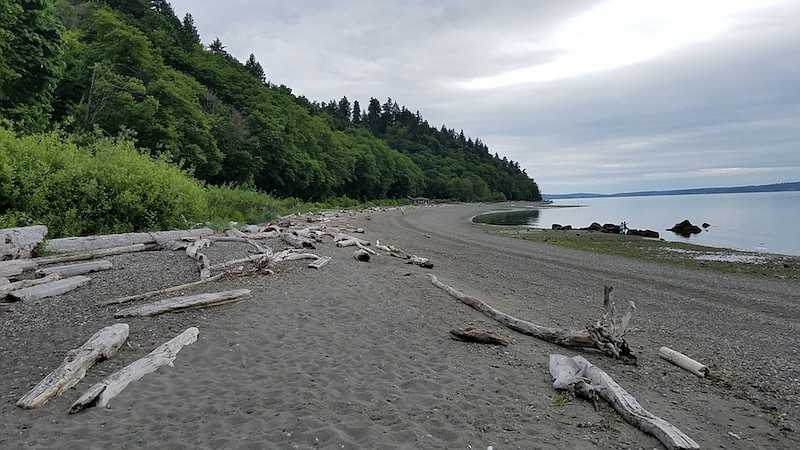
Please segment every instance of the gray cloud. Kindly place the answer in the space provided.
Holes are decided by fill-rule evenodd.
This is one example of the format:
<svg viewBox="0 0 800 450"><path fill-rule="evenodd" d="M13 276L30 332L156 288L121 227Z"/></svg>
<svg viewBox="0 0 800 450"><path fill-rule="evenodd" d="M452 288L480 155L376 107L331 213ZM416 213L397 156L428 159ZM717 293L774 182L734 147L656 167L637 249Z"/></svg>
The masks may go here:
<svg viewBox="0 0 800 450"><path fill-rule="evenodd" d="M791 0L733 17L733 26L719 36L672 49L657 57L608 70L538 83L522 83L494 89L465 89L465 82L557 60L565 52L548 41L555 31L567 21L600 5L602 1L536 2L523 6L513 1L354 1L342 2L300 1L292 2L236 0L227 3L181 0L171 2L179 16L190 11L206 44L218 36L232 54L242 61L254 52L273 83L289 85L295 93L320 102L346 97L366 104L370 97L391 98L413 110L418 110L434 126L445 124L484 141L493 151L519 162L546 192L607 192L800 181L800 91L797 87L800 70L800 4Z"/></svg>

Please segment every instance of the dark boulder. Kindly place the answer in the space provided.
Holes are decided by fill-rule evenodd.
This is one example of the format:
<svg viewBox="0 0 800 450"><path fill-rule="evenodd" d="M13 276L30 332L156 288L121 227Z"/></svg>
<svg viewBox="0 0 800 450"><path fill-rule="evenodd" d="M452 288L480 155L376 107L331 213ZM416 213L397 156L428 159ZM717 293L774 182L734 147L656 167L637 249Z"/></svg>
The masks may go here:
<svg viewBox="0 0 800 450"><path fill-rule="evenodd" d="M667 231L671 231L684 237L689 237L693 234L697 234L702 232L701 228L697 226L692 224L689 220L684 220L671 228Z"/></svg>
<svg viewBox="0 0 800 450"><path fill-rule="evenodd" d="M602 227L601 231L605 233L621 234L620 233L620 226L616 224L605 223Z"/></svg>
<svg viewBox="0 0 800 450"><path fill-rule="evenodd" d="M701 226L703 227L701 228L706 228L710 227L710 224L706 222L704 222Z"/></svg>
<svg viewBox="0 0 800 450"><path fill-rule="evenodd" d="M568 230L572 230L572 226L570 225L564 225L556 224L552 224L552 230L564 231Z"/></svg>
<svg viewBox="0 0 800 450"><path fill-rule="evenodd" d="M646 230L628 229L627 234L651 238L659 238L660 236L658 232L651 230Z"/></svg>

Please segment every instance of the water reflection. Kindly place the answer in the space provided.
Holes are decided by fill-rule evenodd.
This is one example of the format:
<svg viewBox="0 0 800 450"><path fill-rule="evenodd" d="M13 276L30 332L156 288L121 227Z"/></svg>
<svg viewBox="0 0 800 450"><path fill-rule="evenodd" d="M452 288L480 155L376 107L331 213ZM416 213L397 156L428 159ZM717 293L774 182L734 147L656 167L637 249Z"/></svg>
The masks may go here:
<svg viewBox="0 0 800 450"><path fill-rule="evenodd" d="M536 209L531 209L527 210L523 210L496 212L484 214L475 217L473 221L477 223L482 223L494 225L529 225L534 226L539 224L540 210Z"/></svg>

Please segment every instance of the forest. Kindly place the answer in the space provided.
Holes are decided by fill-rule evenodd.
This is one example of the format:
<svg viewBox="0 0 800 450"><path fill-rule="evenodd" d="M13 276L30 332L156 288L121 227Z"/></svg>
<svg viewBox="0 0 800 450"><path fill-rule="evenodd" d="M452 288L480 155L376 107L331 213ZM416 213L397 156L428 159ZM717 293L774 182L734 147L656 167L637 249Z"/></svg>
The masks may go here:
<svg viewBox="0 0 800 450"><path fill-rule="evenodd" d="M293 93L290 87L271 83L263 66L252 53L244 63L230 55L219 38L204 46L190 13L179 19L166 0L0 0L0 138L4 143L0 150L0 227L39 221L56 202L77 217L89 210L106 210L122 189L87 169L93 165L77 161L82 158L100 158L108 148L145 155L150 162L135 161L135 165L157 164L159 174L166 163L177 177L189 177L196 186L241 192L253 191L279 198L310 202L324 202L342 198L364 201L424 196L433 199L470 201L540 200L539 187L517 163L490 152L486 144L445 126L433 127L420 115L390 99L370 98L365 108L346 97L319 103ZM153 207L129 212L147 217L120 217L114 229L143 228L169 225ZM76 204L66 203L53 188L92 192L99 204L89 205L86 196L75 195ZM124 191L144 202L147 179L131 182ZM51 154L68 148L70 158ZM38 160L19 155L39 153ZM80 228L69 232L82 233L88 229Z"/></svg>

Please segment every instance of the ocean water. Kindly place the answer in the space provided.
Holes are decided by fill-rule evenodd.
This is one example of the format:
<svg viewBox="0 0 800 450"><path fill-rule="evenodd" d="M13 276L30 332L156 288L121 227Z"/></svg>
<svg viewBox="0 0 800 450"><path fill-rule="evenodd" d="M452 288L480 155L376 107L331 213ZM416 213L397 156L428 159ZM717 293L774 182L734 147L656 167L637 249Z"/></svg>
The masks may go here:
<svg viewBox="0 0 800 450"><path fill-rule="evenodd" d="M573 199L555 200L552 207L543 207L511 214L503 213L494 217L486 216L479 220L487 223L525 225L537 228L550 228L552 224L571 225L575 228L588 227L593 221L602 224L627 222L629 228L655 230L665 240L686 242L716 247L792 255L800 255L800 191L786 192L683 195ZM665 230L686 219L699 226L705 222L711 225L701 233L687 238Z"/></svg>

